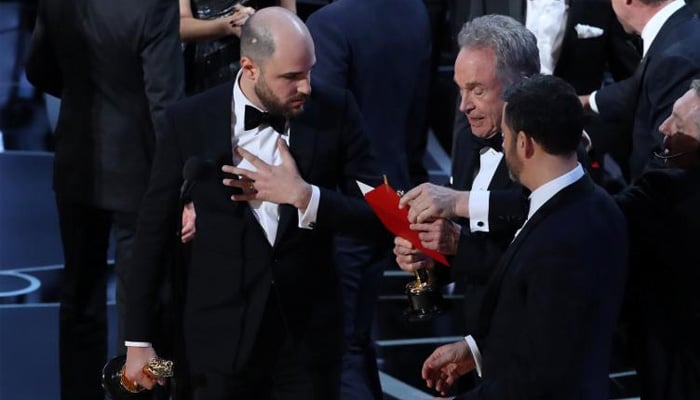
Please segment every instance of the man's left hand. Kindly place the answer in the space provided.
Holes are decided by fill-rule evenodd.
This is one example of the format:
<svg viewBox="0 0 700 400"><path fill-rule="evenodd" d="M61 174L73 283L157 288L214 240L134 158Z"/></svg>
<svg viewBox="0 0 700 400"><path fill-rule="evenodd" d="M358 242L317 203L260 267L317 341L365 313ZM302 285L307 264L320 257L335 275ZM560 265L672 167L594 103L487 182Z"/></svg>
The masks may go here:
<svg viewBox="0 0 700 400"><path fill-rule="evenodd" d="M222 167L222 172L239 175L241 179L223 179L224 185L241 189L244 193L230 196L233 201L249 201L253 200L266 201L278 204L290 204L302 211L306 209L311 198L311 186L300 176L295 162L284 140L280 138L277 143L282 162L277 166L268 164L250 152L240 147L236 147L234 151L253 165L257 171L226 165Z"/></svg>

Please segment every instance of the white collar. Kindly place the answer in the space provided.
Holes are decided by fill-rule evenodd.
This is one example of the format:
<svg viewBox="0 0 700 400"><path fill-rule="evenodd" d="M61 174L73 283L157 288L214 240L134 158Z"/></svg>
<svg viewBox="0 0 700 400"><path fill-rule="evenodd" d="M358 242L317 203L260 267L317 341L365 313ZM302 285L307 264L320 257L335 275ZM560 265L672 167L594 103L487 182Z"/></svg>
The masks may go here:
<svg viewBox="0 0 700 400"><path fill-rule="evenodd" d="M652 43L665 23L674 13L685 5L685 0L674 0L674 1L666 5L653 16L647 23L642 30L641 35L643 42L643 56L645 56Z"/></svg>
<svg viewBox="0 0 700 400"><path fill-rule="evenodd" d="M577 181L584 176L584 171L579 162L576 167L570 171L542 185L533 191L529 197L530 199L530 206L528 214L528 221L537 210L561 190Z"/></svg>

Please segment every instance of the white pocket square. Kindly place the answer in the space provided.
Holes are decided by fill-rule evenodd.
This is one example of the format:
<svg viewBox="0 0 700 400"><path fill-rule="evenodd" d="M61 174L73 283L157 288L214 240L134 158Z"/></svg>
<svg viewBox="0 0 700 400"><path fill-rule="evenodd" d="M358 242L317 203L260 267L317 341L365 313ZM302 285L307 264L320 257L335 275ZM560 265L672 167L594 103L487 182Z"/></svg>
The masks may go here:
<svg viewBox="0 0 700 400"><path fill-rule="evenodd" d="M577 38L582 39L593 38L603 36L604 30L598 27L588 25L584 24L578 24L574 27L577 33Z"/></svg>

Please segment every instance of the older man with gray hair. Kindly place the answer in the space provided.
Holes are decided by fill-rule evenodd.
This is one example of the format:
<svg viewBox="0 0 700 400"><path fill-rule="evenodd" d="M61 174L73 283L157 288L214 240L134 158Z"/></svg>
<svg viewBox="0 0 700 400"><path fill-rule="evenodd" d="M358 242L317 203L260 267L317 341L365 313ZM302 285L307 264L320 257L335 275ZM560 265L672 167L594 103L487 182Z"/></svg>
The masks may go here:
<svg viewBox="0 0 700 400"><path fill-rule="evenodd" d="M455 62L454 79L461 93L460 109L469 120L469 126L457 136L452 163L451 188L425 183L405 193L400 203L404 206L410 205L409 215L413 229L419 231L424 246L449 255L457 291L465 294L466 328L474 326L486 283L495 265L523 220L527 205L520 185L510 180L502 150L501 122L503 102L501 95L506 87L540 71L539 56L534 35L513 18L499 15L486 15L465 23L458 38L461 49ZM433 268L434 262L416 249L405 239L396 237L394 251L397 262L403 270L412 272L420 268Z"/></svg>

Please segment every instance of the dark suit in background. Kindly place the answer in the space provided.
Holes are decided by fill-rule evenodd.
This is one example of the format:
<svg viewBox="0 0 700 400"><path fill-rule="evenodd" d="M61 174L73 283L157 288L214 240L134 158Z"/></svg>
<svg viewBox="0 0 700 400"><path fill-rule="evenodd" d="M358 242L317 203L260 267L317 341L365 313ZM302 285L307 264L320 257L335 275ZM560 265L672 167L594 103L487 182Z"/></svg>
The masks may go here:
<svg viewBox="0 0 700 400"><path fill-rule="evenodd" d="M697 284L700 280L700 263L697 250L700 233L700 168L687 170L674 169L648 171L616 198L627 219L631 250L630 275L626 297L625 319L631 353L640 377L642 399L649 400L676 399L694 399L700 397L700 301Z"/></svg>
<svg viewBox="0 0 700 400"><path fill-rule="evenodd" d="M117 301L120 322L124 322L121 305L124 301L123 281L131 260L131 244L134 236L137 210L146 188L155 144L155 133L162 130L164 107L183 95L183 85L177 4L166 0L86 1L47 0L41 2L27 69L28 79L40 89L61 98L61 110L57 127L53 186L56 194L65 261L60 312L60 357L62 398L67 399L95 399L104 397L100 384L100 373L107 354L106 296L107 256L110 229L114 228L116 248Z"/></svg>
<svg viewBox="0 0 700 400"><path fill-rule="evenodd" d="M350 90L359 105L366 133L377 156L382 172L395 189L407 190L428 179L423 163L427 137L426 116L431 48L429 23L426 8L421 0L338 0L309 15L307 25L315 41L317 61L312 72L315 79L334 86ZM382 399L382 394L377 372L376 356L371 336L375 305L384 270L394 267L390 247L363 244L344 236L336 238L337 258L342 288L345 316L345 347L341 393L342 399Z"/></svg>
<svg viewBox="0 0 700 400"><path fill-rule="evenodd" d="M669 116L674 101L680 97L687 89L691 80L700 73L700 21L688 6L683 6L666 21L652 43L641 64L630 79L601 88L594 96L600 116L605 120L625 123L632 127L631 152L629 158L629 169L631 178L639 177L648 165L659 166L653 162L653 152L662 150L662 137L658 129L663 120Z"/></svg>
<svg viewBox="0 0 700 400"><path fill-rule="evenodd" d="M168 128L158 143L149 190L144 200L134 252L135 269L140 275L131 279L126 340L151 342L154 332L151 316L155 300L153 291L164 270L160 261L179 219L179 191L184 163L192 157L214 162L197 179L190 195L197 212L197 233L192 244L183 323L185 344L195 398L219 398L224 392L245 398L266 398L263 394L283 387L286 379L310 379L316 395L303 394L302 399L333 399L338 397L342 320L336 268L333 261L333 236L339 231L373 240L387 240L384 230L364 200L343 195L335 190L361 197L355 179L374 184L379 183L362 129L360 116L350 93L316 84L302 114L291 120L289 141L291 153L304 180L321 188L320 201L314 229L298 229L298 210L289 204L280 205L276 240L272 247L247 202L231 201L232 189L222 184L221 164L231 164L232 82L183 100L168 110ZM261 380L264 387L249 384Z"/></svg>
<svg viewBox="0 0 700 400"><path fill-rule="evenodd" d="M521 398L584 399L607 399L608 377L613 334L622 300L627 257L627 243L623 216L610 197L584 175L550 199L527 221L502 258L488 287L475 338L482 356L484 381L473 391L457 399L510 399Z"/></svg>

